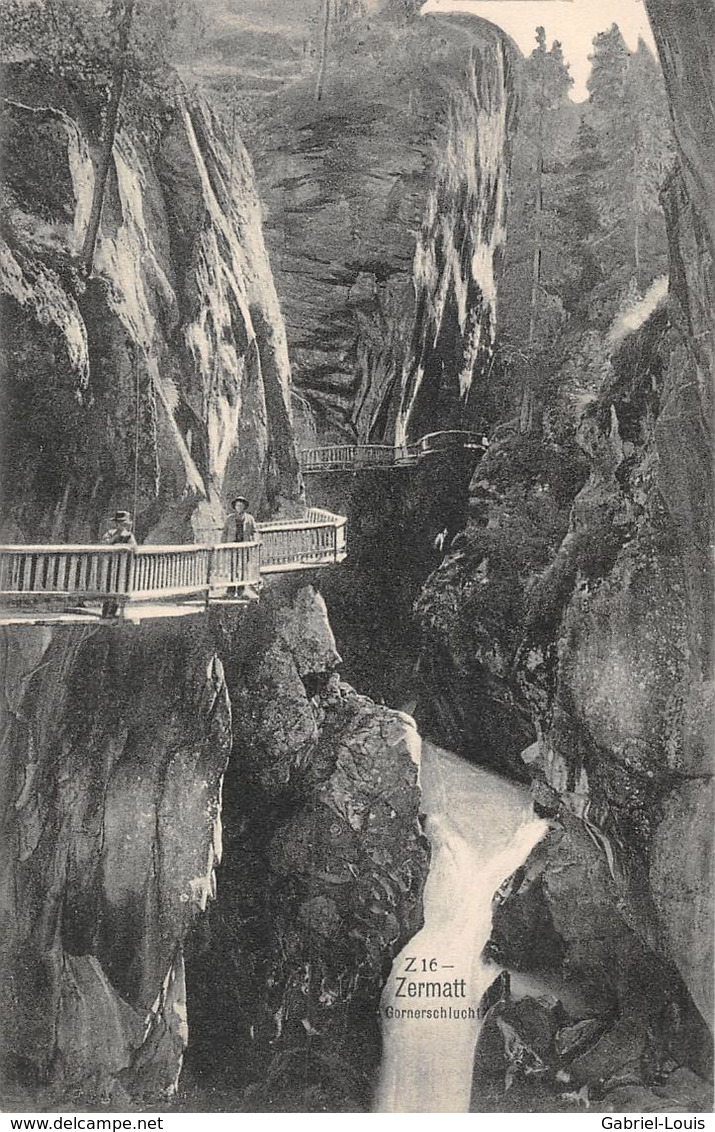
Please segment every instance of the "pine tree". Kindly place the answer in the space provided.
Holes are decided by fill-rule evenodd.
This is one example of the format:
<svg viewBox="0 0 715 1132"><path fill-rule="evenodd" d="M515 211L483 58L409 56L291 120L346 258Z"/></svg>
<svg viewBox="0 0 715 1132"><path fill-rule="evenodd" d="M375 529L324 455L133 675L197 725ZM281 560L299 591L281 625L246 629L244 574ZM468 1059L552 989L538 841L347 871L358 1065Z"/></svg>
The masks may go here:
<svg viewBox="0 0 715 1132"><path fill-rule="evenodd" d="M630 56L626 45L618 26L614 22L608 30L597 34L593 41L594 52L588 57L591 64L591 72L587 84L590 105L595 111L611 117L623 104L626 76Z"/></svg>
<svg viewBox="0 0 715 1132"><path fill-rule="evenodd" d="M543 28L536 28L536 48L525 62L522 73L519 128L515 142L512 170L513 192L509 207L507 255L500 291L500 350L508 357L512 380L520 384L523 391L521 402L522 427L528 431L535 423L536 389L539 384L538 372L543 368L541 354L549 350L561 319L560 304L552 284L561 271L563 234L558 210L563 166L567 160L573 131L575 110L567 95L572 83L560 43L554 42L548 49Z"/></svg>
<svg viewBox="0 0 715 1132"><path fill-rule="evenodd" d="M349 45L354 25L367 15L365 0L322 0L319 23L318 70L316 81L316 101L320 101L323 96L330 56L335 54L339 57L342 50Z"/></svg>
<svg viewBox="0 0 715 1132"><path fill-rule="evenodd" d="M659 274L665 270L665 232L658 194L669 160L669 126L663 79L657 64L643 43L632 56L628 51L616 24L595 37L591 60L593 69L588 85L590 95L586 113L602 154L608 157L593 183L603 229L598 252L604 277L609 280L610 297L615 301L630 288L641 291Z"/></svg>
<svg viewBox="0 0 715 1132"><path fill-rule="evenodd" d="M323 0L323 6L322 29L318 74L316 82L316 101L320 101L322 98L327 68L328 54L330 36L331 14L331 0Z"/></svg>
<svg viewBox="0 0 715 1132"><path fill-rule="evenodd" d="M602 278L597 248L604 235L597 204L599 182L606 165L600 149L598 135L583 114L576 138L575 152L570 164L562 210L568 237L570 269L562 283L562 294L567 310L585 315L589 295Z"/></svg>
<svg viewBox="0 0 715 1132"><path fill-rule="evenodd" d="M532 282L528 339L528 347L533 349L539 305L539 289L541 285L544 235L543 226L544 200L544 159L545 135L550 114L563 103L573 82L564 61L561 44L555 41L550 51L546 49L545 29L539 26L536 31L537 46L530 57L527 75L532 81L536 122L535 188L534 193L534 247L532 265Z"/></svg>
<svg viewBox="0 0 715 1132"><path fill-rule="evenodd" d="M667 242L658 193L670 161L670 131L663 79L657 62L642 43L631 55L616 24L594 38L588 102L579 108L568 100L569 78L558 43L548 50L543 33L538 30L536 48L523 65L519 128L514 145L505 264L500 286L497 352L492 393L500 414L519 412L520 426L525 432L540 428L541 402L548 406L563 359L587 328L606 330L625 301L643 293L656 277L667 272Z"/></svg>
<svg viewBox="0 0 715 1132"><path fill-rule="evenodd" d="M81 254L81 263L86 273L91 275L108 174L110 168L127 65L127 56L136 0L118 0L112 5L116 40L110 97L106 115L100 158L96 172L91 210Z"/></svg>
<svg viewBox="0 0 715 1132"><path fill-rule="evenodd" d="M410 21L418 16L424 0L385 0L384 10L390 17L400 21Z"/></svg>

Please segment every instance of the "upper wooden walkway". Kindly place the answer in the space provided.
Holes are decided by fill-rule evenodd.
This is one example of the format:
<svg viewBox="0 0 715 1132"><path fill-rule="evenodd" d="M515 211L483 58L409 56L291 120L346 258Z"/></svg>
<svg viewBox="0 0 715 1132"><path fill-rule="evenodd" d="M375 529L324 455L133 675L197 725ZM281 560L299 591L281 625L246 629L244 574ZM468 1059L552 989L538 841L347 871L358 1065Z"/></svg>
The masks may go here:
<svg viewBox="0 0 715 1132"><path fill-rule="evenodd" d="M316 568L343 561L346 554L346 518L312 507L305 518L258 523L260 541L212 545L184 544L175 546L41 545L0 545L0 624L39 623L97 618L87 608L87 602L113 602L119 611L133 614L141 609L153 616L180 616L181 610L161 604L169 600L189 613L204 607L208 602L232 600L238 588L256 587L264 574ZM73 612L66 607L72 602L81 604Z"/></svg>
<svg viewBox="0 0 715 1132"><path fill-rule="evenodd" d="M482 435L462 430L448 430L425 435L413 444L402 446L375 444L338 444L301 450L300 455L300 465L303 473L342 471L358 471L385 468L402 468L416 465L426 457L447 452L469 451L484 452L487 446Z"/></svg>

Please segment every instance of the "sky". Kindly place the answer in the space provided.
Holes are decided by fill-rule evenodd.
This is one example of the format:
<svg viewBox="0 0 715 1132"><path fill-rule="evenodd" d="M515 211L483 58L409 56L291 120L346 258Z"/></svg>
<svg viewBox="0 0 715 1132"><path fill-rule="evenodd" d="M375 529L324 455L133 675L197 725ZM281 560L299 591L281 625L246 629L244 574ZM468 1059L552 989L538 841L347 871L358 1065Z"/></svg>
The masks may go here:
<svg viewBox="0 0 715 1132"><path fill-rule="evenodd" d="M656 50L643 0L429 0L422 11L469 11L498 25L514 39L524 54L530 54L535 42L534 29L540 25L545 27L548 45L554 39L561 40L574 82L570 95L574 101L583 101L588 95L586 83L590 69L588 59L594 34L617 23L629 48L635 50L640 36L655 55Z"/></svg>

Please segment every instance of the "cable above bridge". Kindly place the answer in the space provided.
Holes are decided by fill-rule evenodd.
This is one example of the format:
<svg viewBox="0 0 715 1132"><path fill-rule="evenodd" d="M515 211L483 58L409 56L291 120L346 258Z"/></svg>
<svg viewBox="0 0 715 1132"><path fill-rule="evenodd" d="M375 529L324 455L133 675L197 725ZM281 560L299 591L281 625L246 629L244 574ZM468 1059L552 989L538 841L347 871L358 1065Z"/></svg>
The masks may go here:
<svg viewBox="0 0 715 1132"><path fill-rule="evenodd" d="M488 444L484 437L479 434L463 430L448 430L428 434L412 444L403 446L375 444L336 444L306 449L300 452L300 464L303 474L337 471L357 471L390 468L402 468L417 465L426 457L447 452L484 452Z"/></svg>
<svg viewBox="0 0 715 1132"><path fill-rule="evenodd" d="M42 612L42 605L80 603L79 619L91 618L86 602L113 602L120 612L137 607L138 615L152 603L194 598L205 604L226 600L239 589L258 586L264 574L319 568L343 561L346 555L346 517L311 507L305 518L257 523L261 540L243 543L141 546L105 545L0 545L0 601L5 608L0 614L0 625L28 621L36 623L71 619L62 610ZM18 615L17 607L30 603L34 612ZM167 615L157 605L153 616ZM184 607L189 613L203 606Z"/></svg>

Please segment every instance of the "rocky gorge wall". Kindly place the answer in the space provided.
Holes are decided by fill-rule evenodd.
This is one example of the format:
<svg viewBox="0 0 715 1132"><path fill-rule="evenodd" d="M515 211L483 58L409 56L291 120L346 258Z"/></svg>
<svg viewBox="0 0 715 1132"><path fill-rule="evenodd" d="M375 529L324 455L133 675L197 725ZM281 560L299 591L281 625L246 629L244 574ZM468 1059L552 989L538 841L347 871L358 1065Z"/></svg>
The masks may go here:
<svg viewBox="0 0 715 1132"><path fill-rule="evenodd" d="M266 213L266 238L284 311L297 391L307 402L322 434L332 429L365 440L401 441L428 432L436 419L442 428L475 426L481 417L479 379L489 365L495 319L496 279L504 244L509 140L514 122L515 105L512 46L485 21L453 14L431 15L403 23L373 12L331 47L321 99L316 100L314 75L291 84L265 102L253 143L258 184Z"/></svg>
<svg viewBox="0 0 715 1132"><path fill-rule="evenodd" d="M421 895L430 849L418 823L420 738L410 717L375 704L339 680L324 604L305 588L299 588L287 617L269 598L260 611L262 620L270 606L276 618L276 638L265 653L255 651L255 633L233 635L226 669L229 682L237 685L234 759L226 777L224 801L227 853L222 894L192 944L188 970L194 974L193 1044L188 1054L187 1088L215 1058L217 1045L228 1052L216 1088L229 1090L236 1077L245 1088L245 1111L369 1111L380 1052L377 1004L393 958L422 921Z"/></svg>
<svg viewBox="0 0 715 1132"><path fill-rule="evenodd" d="M14 1107L104 1103L124 1111L131 1104L162 1103L181 1089L195 1108L365 1109L379 1050L375 1011L391 959L419 925L428 849L417 822L420 739L411 720L360 696L339 680L336 652L323 601L305 581L273 589L256 608L131 626L4 630L2 878L3 1086ZM191 1070L178 1084L187 1043ZM310 1089L304 1090L306 1060L311 1063Z"/></svg>
<svg viewBox="0 0 715 1132"><path fill-rule="evenodd" d="M296 432L302 445L318 444L338 435L391 443L449 427L482 427L486 375L491 364L496 318L496 283L504 248L510 145L516 114L515 48L484 20L448 13L403 20L372 10L331 39L322 97L317 100L314 73L293 81L261 100L249 137L265 214L266 236L286 324L294 371ZM464 524L472 460L436 456L413 472L311 475L305 484L310 498L350 516L350 555L342 571L326 578L326 594L338 637L358 686L397 705L412 698L412 672L418 657L411 610L424 580L440 559L434 540L450 540Z"/></svg>
<svg viewBox="0 0 715 1132"><path fill-rule="evenodd" d="M2 628L2 920L3 1093L13 1108L161 1104L176 1093L187 1044L197 1032L192 1084L195 1107L251 1108L250 1089L265 1093L266 1105L366 1106L379 1044L374 1021L386 965L419 925L428 851L417 822L419 738L411 721L360 696L339 681L339 659L323 601L305 572L298 583L270 579L258 606L141 623ZM290 377L285 332L266 255L249 159L238 142L231 147L205 105L195 98L165 105L151 128L139 128L127 113L115 143L93 273L85 276L78 262L98 152L91 107L39 64L9 69L3 115L3 271L4 541L96 541L114 507L132 507L136 467L138 539L159 543L216 539L227 499L239 488L259 515L300 514L304 507L290 413ZM313 1094L295 1097L297 1075L284 1072L285 1059L316 1058ZM341 1093L330 1058L361 1048ZM244 1074L232 1055L249 1050ZM205 918L215 896L222 910Z"/></svg>
<svg viewBox="0 0 715 1132"><path fill-rule="evenodd" d="M559 998L546 1009L502 1002L491 1019L498 1056L481 1070L501 1105L536 1105L542 1085L552 1102L560 1090L583 1102L626 1106L709 1105L699 1078L711 1073L709 923L711 776L705 709L710 673L704 648L712 606L712 574L703 557L710 533L709 343L710 256L687 184L699 184L701 219L710 158L701 108L709 104L697 77L708 71L697 57L699 40L663 9L654 13L673 105L684 164L670 181L671 298L632 334L574 336L540 434L522 435L505 425L472 478L469 522L458 536L412 481L388 488L373 477L329 486L358 517L371 574L381 557L385 589L416 596L435 554L434 535L446 527L448 553L418 597L420 728L443 745L532 783L539 807L554 821L554 833L502 895L495 925L494 954ZM441 115L455 93L447 55L469 76L449 28L475 39L480 72L490 74L504 43L482 23L440 15L405 26L389 46L365 39L328 65L329 99L317 101L312 80L277 97L266 153L256 153L269 233L301 390L314 410L320 436L335 430L376 439L480 420L494 321L488 286L467 305L478 312L480 346L466 407L454 396L467 352L450 248L467 249L508 170L508 137L455 121L462 156L470 154L470 138L490 136L497 174L453 179ZM445 195L437 213L423 212L425 164L411 137L410 112L436 120L432 179L460 186L464 210ZM382 202L385 151L402 159L407 138L416 163L420 196L410 218L405 173L391 179L394 210ZM435 98L431 61L421 60L421 94L403 63L427 31L440 46L444 83ZM513 81L509 78L479 93L484 104L506 110L507 135L514 127ZM351 645L371 631L359 614L343 619ZM407 119L393 115L404 103L389 87L394 72L410 99ZM422 260L411 251L428 245L431 214L442 241ZM388 79L371 72L371 55L391 62ZM482 249L498 275L499 256L488 243ZM378 594L358 586L374 610L381 610ZM376 655L372 670L386 673L390 665ZM618 1086L646 1091L619 1097ZM486 190L473 201L469 183ZM474 244L461 262L475 263ZM701 6L701 32L711 9Z"/></svg>
<svg viewBox="0 0 715 1132"><path fill-rule="evenodd" d="M712 116L702 76L712 70L703 28L712 26L712 5L699 5L699 32L683 13L649 4L671 102L679 162L663 194L670 242L670 299L631 332L583 338L562 370L539 435L501 428L470 485L470 520L424 588L417 609L422 638L419 726L467 753L470 737L481 736L480 759L531 780L537 805L555 827L496 901L492 954L526 977L527 997L520 1006L504 989L484 1028L476 1104L533 1105L567 1092L601 1108L647 1111L709 1109L712 1066L712 813L712 565L705 560L712 535L712 239L707 196L712 179Z"/></svg>
<svg viewBox="0 0 715 1132"><path fill-rule="evenodd" d="M5 521L27 537L96 538L108 512L116 506L133 508L136 480L137 530L144 540L178 541L193 531L210 535L223 525L223 502L237 489L249 494L258 513L300 508L302 498L290 419L290 373L285 334L261 231L259 204L246 151L237 143L231 152L204 102L187 99L166 107L154 130L125 121L116 139L92 275L83 279L78 260L93 190L97 140L87 121L90 111L54 76L30 67L13 67L7 77L8 96L3 109L4 240L2 286L4 338L4 451ZM50 189L40 169L54 170Z"/></svg>
<svg viewBox="0 0 715 1132"><path fill-rule="evenodd" d="M214 866L221 856L220 786L231 748L231 709L221 663L203 626L173 622L138 632L130 628L4 629L3 740L3 933L2 956L4 1085L16 1099L33 1105L70 1098L123 1105L144 1096L168 1094L175 1088L188 1035L182 943L192 918L215 892Z"/></svg>

